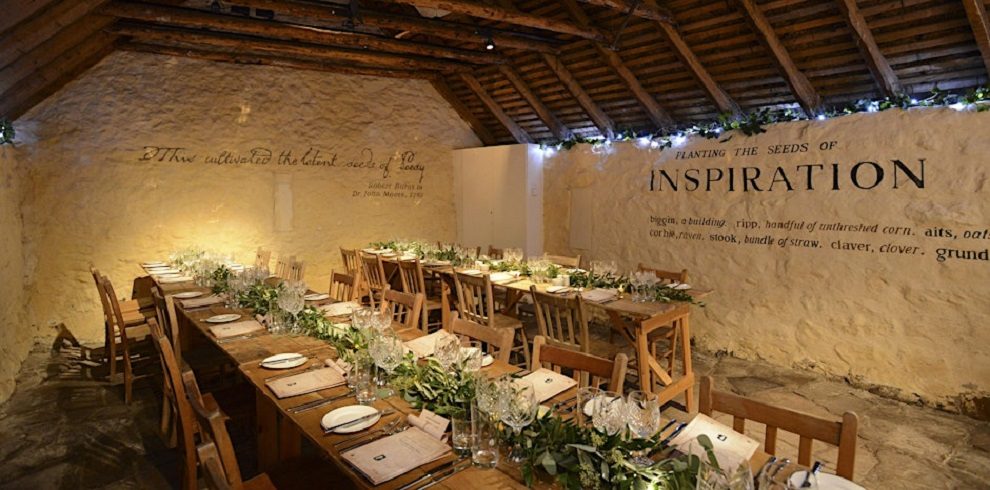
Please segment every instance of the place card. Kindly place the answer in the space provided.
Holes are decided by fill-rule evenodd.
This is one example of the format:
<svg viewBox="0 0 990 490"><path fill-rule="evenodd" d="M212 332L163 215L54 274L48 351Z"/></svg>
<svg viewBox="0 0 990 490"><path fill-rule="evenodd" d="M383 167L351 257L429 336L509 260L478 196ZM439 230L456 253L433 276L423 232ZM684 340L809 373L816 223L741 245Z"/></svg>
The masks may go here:
<svg viewBox="0 0 990 490"><path fill-rule="evenodd" d="M245 335L258 331L265 330L264 326L256 320L249 320L227 324L213 325L209 327L210 332L217 338L220 339Z"/></svg>
<svg viewBox="0 0 990 490"><path fill-rule="evenodd" d="M697 437L702 434L707 435L712 442L713 450L721 468L730 473L741 464L748 463L756 449L760 447L759 442L737 432L706 415L700 413L671 441L670 445L677 448L681 453L697 455L706 461L707 455L705 448L697 441Z"/></svg>
<svg viewBox="0 0 990 490"><path fill-rule="evenodd" d="M393 479L420 466L438 460L452 450L450 446L416 427L412 427L406 430L361 446L343 453L343 458L351 464L373 484L378 485Z"/></svg>
<svg viewBox="0 0 990 490"><path fill-rule="evenodd" d="M577 381L571 378L544 368L541 368L536 371L528 375L521 378L532 383L534 387L536 396L541 403L555 396L560 393L577 385Z"/></svg>
<svg viewBox="0 0 990 490"><path fill-rule="evenodd" d="M410 424L415 427L440 440L445 434L450 423L449 419L438 415L427 409L423 409L419 415L409 414L407 418Z"/></svg>
<svg viewBox="0 0 990 490"><path fill-rule="evenodd" d="M428 357L434 354L437 340L446 336L453 335L444 330L439 330L434 333L405 342L404 345L416 355L417 359L421 358Z"/></svg>
<svg viewBox="0 0 990 490"><path fill-rule="evenodd" d="M266 382L266 386L280 399L309 393L342 385L345 383L344 377L336 370L331 368L313 370L290 376L279 378Z"/></svg>
<svg viewBox="0 0 990 490"><path fill-rule="evenodd" d="M208 295L210 296L180 300L184 308L197 308L217 304L223 302L223 298L216 295Z"/></svg>
<svg viewBox="0 0 990 490"><path fill-rule="evenodd" d="M330 368L338 372L341 376L346 377L346 372L349 367L349 363L348 363L342 359L333 360L335 359L325 359L325 365Z"/></svg>

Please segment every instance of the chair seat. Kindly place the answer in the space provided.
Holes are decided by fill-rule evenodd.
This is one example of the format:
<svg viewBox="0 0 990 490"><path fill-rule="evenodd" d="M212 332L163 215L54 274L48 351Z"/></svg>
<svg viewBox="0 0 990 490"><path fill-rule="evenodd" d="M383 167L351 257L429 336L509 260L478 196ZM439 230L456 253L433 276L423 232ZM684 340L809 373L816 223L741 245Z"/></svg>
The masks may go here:
<svg viewBox="0 0 990 490"><path fill-rule="evenodd" d="M676 329L672 327L663 327L653 331L648 334L648 338L649 342L655 342L663 340L667 340L672 338L676 332Z"/></svg>
<svg viewBox="0 0 990 490"><path fill-rule="evenodd" d="M148 317L142 312L138 310L134 310L130 311L122 312L123 320L126 326L140 325L145 323Z"/></svg>
<svg viewBox="0 0 990 490"><path fill-rule="evenodd" d="M244 490L274 490L278 489L271 480L267 473L262 473L247 481L243 482L243 486Z"/></svg>
<svg viewBox="0 0 990 490"><path fill-rule="evenodd" d="M442 308L442 303L440 300L427 298L424 304L424 308L429 311L438 310Z"/></svg>
<svg viewBox="0 0 990 490"><path fill-rule="evenodd" d="M141 340L150 336L150 327L145 323L139 325L129 326L126 327L127 337L129 341L134 341Z"/></svg>
<svg viewBox="0 0 990 490"><path fill-rule="evenodd" d="M494 316L494 327L499 328L507 328L518 329L523 328L523 324L519 319L509 316L501 314L496 313Z"/></svg>

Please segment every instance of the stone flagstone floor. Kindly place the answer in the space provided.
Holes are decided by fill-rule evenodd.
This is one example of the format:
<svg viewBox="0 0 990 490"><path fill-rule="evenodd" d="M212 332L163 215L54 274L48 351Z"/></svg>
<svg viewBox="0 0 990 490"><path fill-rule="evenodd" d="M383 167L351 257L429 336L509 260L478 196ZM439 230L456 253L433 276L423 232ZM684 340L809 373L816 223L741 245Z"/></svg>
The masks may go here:
<svg viewBox="0 0 990 490"><path fill-rule="evenodd" d="M14 395L0 410L0 489L174 488L177 483L177 458L157 437L158 397L150 382L139 382L135 402L129 407L122 402L122 388L93 380L74 347L54 352L44 345L37 345L21 369ZM856 411L860 418L856 481L870 489L967 489L990 488L990 424L964 417L897 402L814 375L731 358L695 354L698 374L714 376L718 388L817 414L837 416L847 410ZM233 434L245 475L253 473L253 441L248 429L235 430ZM779 449L785 453L794 449L793 442L784 438ZM834 460L834 454L824 451L815 455L827 463Z"/></svg>

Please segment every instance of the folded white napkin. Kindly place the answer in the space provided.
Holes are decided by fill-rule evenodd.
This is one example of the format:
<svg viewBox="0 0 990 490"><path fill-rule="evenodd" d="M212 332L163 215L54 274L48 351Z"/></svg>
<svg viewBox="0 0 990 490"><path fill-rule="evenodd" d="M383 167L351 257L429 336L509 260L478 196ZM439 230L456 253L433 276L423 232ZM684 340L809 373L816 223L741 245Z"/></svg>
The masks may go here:
<svg viewBox="0 0 990 490"><path fill-rule="evenodd" d="M500 282L509 281L515 278L516 276L509 272L495 272L490 275L490 282Z"/></svg>
<svg viewBox="0 0 990 490"><path fill-rule="evenodd" d="M186 282L194 280L189 276L175 276L173 277L164 277L157 279L161 283L168 284Z"/></svg>
<svg viewBox="0 0 990 490"><path fill-rule="evenodd" d="M713 451L721 467L730 472L743 463L748 463L754 452L760 446L759 442L739 433L704 414L698 414L671 442L672 446L677 447L681 452L694 454L703 458L707 458L706 450L697 441L697 437L702 434L707 435L713 444Z"/></svg>
<svg viewBox="0 0 990 490"><path fill-rule="evenodd" d="M303 372L296 375L279 378L267 382L266 385L280 399L299 395L343 385L345 382L343 375L333 368L326 368Z"/></svg>
<svg viewBox="0 0 990 490"><path fill-rule="evenodd" d="M335 370L342 376L346 377L346 371L349 366L347 362L342 359L336 359L338 360L330 359L325 359L325 365L330 368Z"/></svg>
<svg viewBox="0 0 990 490"><path fill-rule="evenodd" d="M482 275L482 271L481 271L477 269L469 269L467 270L461 271L462 273L467 275L478 276Z"/></svg>
<svg viewBox="0 0 990 490"><path fill-rule="evenodd" d="M582 292L581 295L583 300L599 303L614 299L618 296L615 290L596 288L591 290Z"/></svg>
<svg viewBox="0 0 990 490"><path fill-rule="evenodd" d="M183 307L188 308L195 308L212 305L223 302L222 298L216 295L211 295L207 296L181 300Z"/></svg>
<svg viewBox="0 0 990 490"><path fill-rule="evenodd" d="M340 302L322 306L320 308L324 313L325 316L332 317L350 315L352 311L362 308L357 302Z"/></svg>
<svg viewBox="0 0 990 490"><path fill-rule="evenodd" d="M536 371L522 378L532 383L534 387L536 396L541 403L572 387L577 386L577 381L571 378L544 368L541 368Z"/></svg>
<svg viewBox="0 0 990 490"><path fill-rule="evenodd" d="M550 286L546 289L548 293L562 293L569 292L573 290L574 289L568 286Z"/></svg>
<svg viewBox="0 0 990 490"><path fill-rule="evenodd" d="M253 320L249 320L233 323L212 325L208 328L214 336L219 339L244 335L266 329L263 325L257 321Z"/></svg>
<svg viewBox="0 0 990 490"><path fill-rule="evenodd" d="M449 332L441 329L431 334L419 337L415 339L405 342L404 345L415 354L417 358L422 358L431 356L435 352L435 348L437 340L443 337L451 335Z"/></svg>
<svg viewBox="0 0 990 490"><path fill-rule="evenodd" d="M407 418L410 424L415 427L438 439L443 437L450 423L450 420L438 415L427 409L423 409L419 415L409 414Z"/></svg>
<svg viewBox="0 0 990 490"><path fill-rule="evenodd" d="M418 467L441 458L451 450L450 446L416 427L412 427L401 432L358 447L343 453L343 458L349 462L375 485L382 484Z"/></svg>
<svg viewBox="0 0 990 490"><path fill-rule="evenodd" d="M325 293L314 293L312 294L308 294L304 296L304 300L309 301L317 301L327 299L331 296Z"/></svg>

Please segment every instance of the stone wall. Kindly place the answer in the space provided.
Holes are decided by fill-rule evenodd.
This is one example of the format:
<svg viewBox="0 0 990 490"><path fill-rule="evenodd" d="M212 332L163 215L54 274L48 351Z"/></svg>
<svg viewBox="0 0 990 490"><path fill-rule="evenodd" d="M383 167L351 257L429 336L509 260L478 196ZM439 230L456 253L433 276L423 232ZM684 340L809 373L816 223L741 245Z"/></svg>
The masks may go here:
<svg viewBox="0 0 990 490"><path fill-rule="evenodd" d="M583 145L545 160L545 237L547 251L583 253L588 259L615 258L626 271L641 262L662 268L689 270L692 284L715 289L705 308L697 308L692 330L699 347L778 364L812 369L869 386L887 387L891 395L973 412L990 397L990 263L986 256L990 243L989 141L985 136L990 114L931 109L855 115L825 121L798 122L772 126L767 133L751 137L736 135L723 142L694 137L681 146L661 151L630 142L596 149ZM571 241L590 234L590 244L574 250ZM832 181L832 165L838 163L837 182ZM911 177L923 179L923 189Z"/></svg>
<svg viewBox="0 0 990 490"><path fill-rule="evenodd" d="M78 338L102 341L99 301L88 270L91 263L109 275L121 295L128 295L140 261L167 258L169 252L185 246L204 246L249 262L259 246L306 261L306 280L314 289L326 289L331 269L340 267L339 247L357 247L376 239L400 237L452 240L457 230L452 199L451 149L479 145L475 136L427 82L338 75L267 67L243 66L122 52L112 55L16 122L26 174L24 207L25 251L31 261L29 319L35 327L64 322ZM2 223L16 223L16 210L4 196ZM3 247L4 261L20 249ZM4 317L3 326L27 328ZM4 243L21 241L17 237L3 236Z"/></svg>
<svg viewBox="0 0 990 490"><path fill-rule="evenodd" d="M14 390L14 378L30 347L34 332L25 324L26 298L24 292L24 259L22 241L23 224L21 216L22 182L21 169L18 164L19 148L0 145L0 340L0 401L6 400Z"/></svg>

